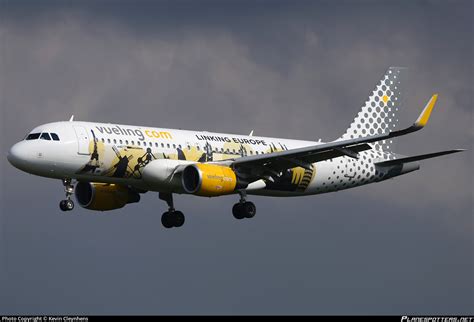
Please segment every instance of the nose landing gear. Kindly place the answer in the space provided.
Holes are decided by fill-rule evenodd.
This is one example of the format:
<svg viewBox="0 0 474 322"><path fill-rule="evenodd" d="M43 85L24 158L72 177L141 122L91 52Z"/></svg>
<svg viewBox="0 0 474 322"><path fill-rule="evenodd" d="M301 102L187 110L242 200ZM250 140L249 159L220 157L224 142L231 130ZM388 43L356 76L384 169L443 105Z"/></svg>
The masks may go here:
<svg viewBox="0 0 474 322"><path fill-rule="evenodd" d="M241 198L239 202L234 205L232 209L233 216L237 219L250 218L254 217L256 213L256 207L254 203L249 201L246 201L246 195L245 191L240 191L239 193Z"/></svg>
<svg viewBox="0 0 474 322"><path fill-rule="evenodd" d="M67 178L62 180L63 184L65 188L66 199L60 201L59 206L62 211L70 211L74 209L74 203L71 199L71 197L74 191L74 186L71 179Z"/></svg>

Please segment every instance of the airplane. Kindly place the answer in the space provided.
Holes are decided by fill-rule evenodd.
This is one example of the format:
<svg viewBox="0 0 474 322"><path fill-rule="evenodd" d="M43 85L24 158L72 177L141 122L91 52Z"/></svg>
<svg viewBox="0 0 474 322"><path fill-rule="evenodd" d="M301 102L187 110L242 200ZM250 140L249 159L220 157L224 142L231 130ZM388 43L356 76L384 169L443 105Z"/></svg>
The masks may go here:
<svg viewBox="0 0 474 322"><path fill-rule="evenodd" d="M168 209L160 216L164 228L181 227L185 221L183 213L174 207L173 194L189 194L204 197L214 197L233 194L241 197L231 210L236 219L253 218L256 213L256 206L246 198L251 195L284 197L311 195L338 191L393 178L419 169L421 160L464 151L460 149L449 150L412 156L405 156L393 152L393 139L420 130L427 124L438 97L435 93L429 100L414 124L401 130L397 128L399 112L401 108L401 79L404 69L400 67L389 67L344 134L332 142L294 140L255 136L252 130L249 136L201 131L190 131L150 127L74 121L74 116L68 121L49 123L36 127L21 141L12 146L7 157L10 163L17 168L28 173L49 178L60 179L64 185L66 198L60 202L60 210L69 211L74 209L73 194L81 207L91 210L104 211L119 209L128 204L139 202L140 195L149 191L158 192L159 198L167 203Z"/></svg>

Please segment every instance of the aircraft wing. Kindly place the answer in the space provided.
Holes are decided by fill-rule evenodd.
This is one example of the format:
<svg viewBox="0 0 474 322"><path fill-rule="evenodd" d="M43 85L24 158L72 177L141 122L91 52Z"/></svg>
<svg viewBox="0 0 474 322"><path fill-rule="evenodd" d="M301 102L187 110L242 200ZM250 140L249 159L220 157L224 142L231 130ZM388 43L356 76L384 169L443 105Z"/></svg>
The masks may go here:
<svg viewBox="0 0 474 322"><path fill-rule="evenodd" d="M407 128L383 134L347 140L334 141L328 143L311 146L266 154L247 156L231 160L231 166L235 169L242 173L262 173L276 174L281 171L298 166L305 168L309 168L311 163L318 162L342 156L348 156L354 158L358 158L358 153L372 148L367 143L390 139L417 131L423 128L427 123L437 99L437 93L430 99L418 118L413 125Z"/></svg>

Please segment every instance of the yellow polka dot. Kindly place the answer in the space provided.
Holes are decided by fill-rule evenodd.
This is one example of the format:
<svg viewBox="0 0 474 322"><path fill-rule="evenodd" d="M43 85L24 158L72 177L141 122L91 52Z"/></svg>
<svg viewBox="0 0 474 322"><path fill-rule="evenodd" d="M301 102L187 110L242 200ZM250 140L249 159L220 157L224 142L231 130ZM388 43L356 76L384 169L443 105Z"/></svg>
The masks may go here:
<svg viewBox="0 0 474 322"><path fill-rule="evenodd" d="M387 104L387 102L389 99L390 98L386 95L385 94L382 98L385 104L386 102Z"/></svg>

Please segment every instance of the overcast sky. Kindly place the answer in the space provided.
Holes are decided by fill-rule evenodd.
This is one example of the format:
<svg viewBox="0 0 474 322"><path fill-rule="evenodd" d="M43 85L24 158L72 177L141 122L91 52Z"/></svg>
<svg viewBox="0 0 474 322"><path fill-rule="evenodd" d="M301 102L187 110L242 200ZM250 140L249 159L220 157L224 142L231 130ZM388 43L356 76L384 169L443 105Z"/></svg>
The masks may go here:
<svg viewBox="0 0 474 322"><path fill-rule="evenodd" d="M473 5L470 1L39 1L0 1L0 73L1 143L4 153L0 161L0 314L60 314L433 314L474 313L473 238L473 113ZM146 193L141 202L113 212L97 213L79 208L63 214L57 205L64 196L61 182L25 174L12 167L6 160L7 149L38 124L69 119L73 113L77 120L238 133L288 138L333 140L344 132L388 66L408 66L401 124L410 125L433 93L441 95L429 124L423 131L398 139L396 152L407 155L463 147L470 151L423 162L418 172L381 183L330 194L297 198L250 197L257 205L257 217L237 222L230 213L237 196L208 199L190 196L177 196L176 206L186 214L186 224L180 229L164 230L159 219L166 206L154 193Z"/></svg>

